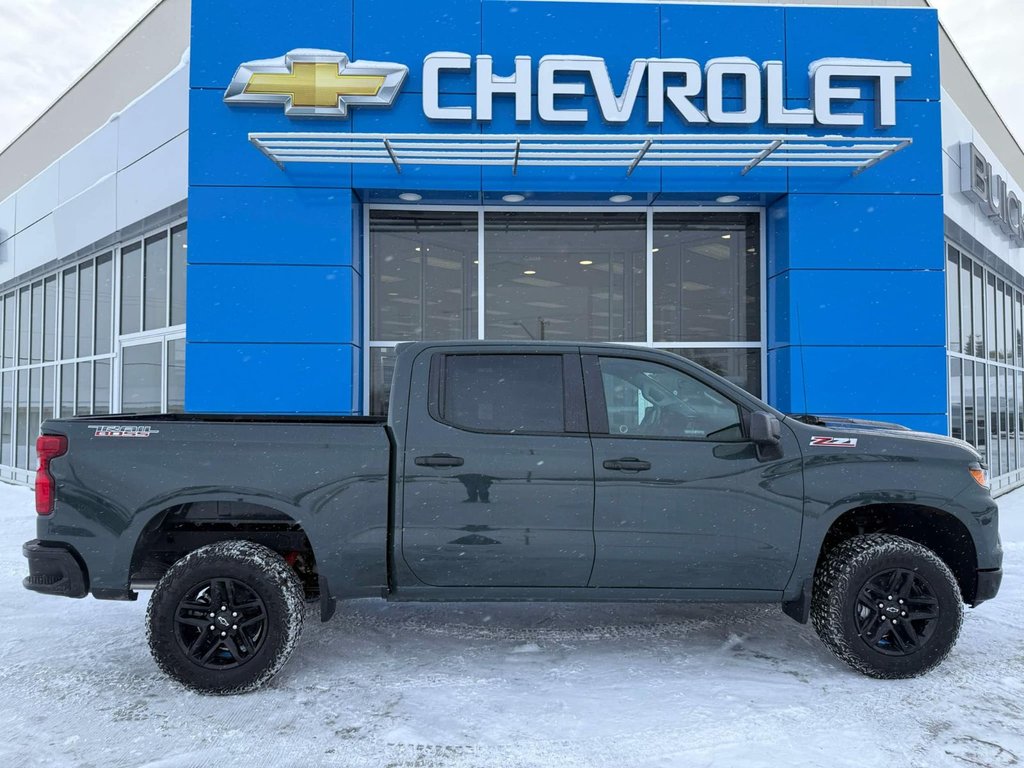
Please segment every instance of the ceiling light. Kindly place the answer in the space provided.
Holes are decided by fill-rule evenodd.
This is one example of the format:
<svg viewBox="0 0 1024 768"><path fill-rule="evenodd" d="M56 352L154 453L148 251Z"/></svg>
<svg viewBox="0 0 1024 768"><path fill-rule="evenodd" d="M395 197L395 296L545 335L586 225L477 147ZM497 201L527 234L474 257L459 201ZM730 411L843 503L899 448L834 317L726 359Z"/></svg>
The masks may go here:
<svg viewBox="0 0 1024 768"><path fill-rule="evenodd" d="M632 201L632 196L627 194L616 194L609 197L609 201L616 203L624 203Z"/></svg>
<svg viewBox="0 0 1024 768"><path fill-rule="evenodd" d="M721 237L726 240L731 239L732 235L730 234L723 234Z"/></svg>
<svg viewBox="0 0 1024 768"><path fill-rule="evenodd" d="M526 270L522 273L525 275L535 275L537 271L533 270Z"/></svg>
<svg viewBox="0 0 1024 768"><path fill-rule="evenodd" d="M525 196L521 194L511 193L512 194L507 194L502 197L502 200L508 203L517 203L521 202L525 200Z"/></svg>
<svg viewBox="0 0 1024 768"><path fill-rule="evenodd" d="M653 248L652 249L652 253L656 253L660 251L660 249L661 248L655 247Z"/></svg>
<svg viewBox="0 0 1024 768"><path fill-rule="evenodd" d="M581 260L580 259L579 264L583 266L588 266L593 264L593 260Z"/></svg>
<svg viewBox="0 0 1024 768"><path fill-rule="evenodd" d="M399 194L399 198L404 201L411 202L417 202L422 200L422 195L412 192L404 192Z"/></svg>
<svg viewBox="0 0 1024 768"><path fill-rule="evenodd" d="M421 251L421 247L418 246L413 249L417 252L419 252Z"/></svg>
<svg viewBox="0 0 1024 768"><path fill-rule="evenodd" d="M741 198L737 195L724 195L716 198L717 202L726 204L731 203L735 203Z"/></svg>

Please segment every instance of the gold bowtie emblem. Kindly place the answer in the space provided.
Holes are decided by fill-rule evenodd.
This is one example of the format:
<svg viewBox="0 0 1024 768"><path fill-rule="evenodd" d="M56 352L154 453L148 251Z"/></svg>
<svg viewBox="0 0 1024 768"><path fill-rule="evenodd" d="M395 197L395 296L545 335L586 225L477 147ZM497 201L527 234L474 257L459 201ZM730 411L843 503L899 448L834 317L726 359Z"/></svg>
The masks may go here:
<svg viewBox="0 0 1024 768"><path fill-rule="evenodd" d="M291 97L291 104L298 107L336 107L340 96L376 96L384 84L386 77L375 75L353 75L339 74L338 65L327 63L298 62L293 65L292 73L286 74L254 73L245 88L245 94L285 94Z"/></svg>
<svg viewBox="0 0 1024 768"><path fill-rule="evenodd" d="M239 67L224 97L227 103L246 104L283 104L289 116L346 117L349 106L364 105L389 106L394 100L408 72L407 66L392 63L361 61L351 62L345 53L311 49L296 49L279 58L246 62Z"/></svg>

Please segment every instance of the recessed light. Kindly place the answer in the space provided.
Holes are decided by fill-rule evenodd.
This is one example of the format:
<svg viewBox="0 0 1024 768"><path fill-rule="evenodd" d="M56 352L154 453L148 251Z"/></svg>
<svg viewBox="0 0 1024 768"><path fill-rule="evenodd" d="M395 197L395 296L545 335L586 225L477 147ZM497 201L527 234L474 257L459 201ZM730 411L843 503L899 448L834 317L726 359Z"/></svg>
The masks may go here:
<svg viewBox="0 0 1024 768"><path fill-rule="evenodd" d="M723 234L721 237L726 240L731 239L732 235L730 234Z"/></svg>
<svg viewBox="0 0 1024 768"><path fill-rule="evenodd" d="M533 270L526 270L522 273L525 275L535 275L537 271Z"/></svg>
<svg viewBox="0 0 1024 768"><path fill-rule="evenodd" d="M737 195L724 195L716 198L717 202L726 204L731 203L735 203L741 198Z"/></svg>
<svg viewBox="0 0 1024 768"><path fill-rule="evenodd" d="M507 194L502 197L502 200L508 203L517 203L521 202L525 200L525 196L521 194L511 193L512 194Z"/></svg>
<svg viewBox="0 0 1024 768"><path fill-rule="evenodd" d="M616 194L609 197L609 201L616 203L624 203L632 201L633 197L627 194Z"/></svg>
<svg viewBox="0 0 1024 768"><path fill-rule="evenodd" d="M404 192L399 194L399 198L404 201L411 202L417 202L422 200L422 195L412 192Z"/></svg>
<svg viewBox="0 0 1024 768"><path fill-rule="evenodd" d="M421 251L421 247L418 246L413 249L417 252L419 252Z"/></svg>
<svg viewBox="0 0 1024 768"><path fill-rule="evenodd" d="M593 264L593 260L581 260L580 259L579 264L583 266L588 266Z"/></svg>
<svg viewBox="0 0 1024 768"><path fill-rule="evenodd" d="M652 249L652 253L656 253L660 251L660 249L661 248L655 247L653 248Z"/></svg>

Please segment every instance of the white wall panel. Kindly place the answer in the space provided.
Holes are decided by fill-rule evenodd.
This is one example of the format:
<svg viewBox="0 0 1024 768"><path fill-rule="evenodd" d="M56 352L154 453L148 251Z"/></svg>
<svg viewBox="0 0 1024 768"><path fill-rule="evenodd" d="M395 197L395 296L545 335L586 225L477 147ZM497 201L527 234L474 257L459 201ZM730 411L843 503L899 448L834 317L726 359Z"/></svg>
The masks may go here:
<svg viewBox="0 0 1024 768"><path fill-rule="evenodd" d="M118 125L118 169L125 168L188 129L188 67L181 69L156 86L118 116L115 121Z"/></svg>
<svg viewBox="0 0 1024 768"><path fill-rule="evenodd" d="M188 137L186 132L144 157L134 164L120 171L117 177L117 229L123 228L187 198L188 183L187 158Z"/></svg>
<svg viewBox="0 0 1024 768"><path fill-rule="evenodd" d="M116 172L118 145L117 139L118 127L116 121L105 125L91 135L60 159L58 163L59 173L59 191L58 202L63 203L90 188L99 180Z"/></svg>
<svg viewBox="0 0 1024 768"><path fill-rule="evenodd" d="M15 274L15 252L16 238L10 238L0 243L0 283L4 282L13 278Z"/></svg>
<svg viewBox="0 0 1024 768"><path fill-rule="evenodd" d="M19 190L17 194L16 217L16 231L19 232L32 225L53 211L58 204L58 164L54 163Z"/></svg>
<svg viewBox="0 0 1024 768"><path fill-rule="evenodd" d="M54 215L50 214L26 229L20 231L15 237L15 266L16 274L21 274L58 258Z"/></svg>
<svg viewBox="0 0 1024 768"><path fill-rule="evenodd" d="M117 177L112 173L101 181L60 206L54 213L55 222L57 254L64 256L92 244L116 231Z"/></svg>
<svg viewBox="0 0 1024 768"><path fill-rule="evenodd" d="M0 243L10 238L15 234L15 218L16 196L12 195L0 203Z"/></svg>

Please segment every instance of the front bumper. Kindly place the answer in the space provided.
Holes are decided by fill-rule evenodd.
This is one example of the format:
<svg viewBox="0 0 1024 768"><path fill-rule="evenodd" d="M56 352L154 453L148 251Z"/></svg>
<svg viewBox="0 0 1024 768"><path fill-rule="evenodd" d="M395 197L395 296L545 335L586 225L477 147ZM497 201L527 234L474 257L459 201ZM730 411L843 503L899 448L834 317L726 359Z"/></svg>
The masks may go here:
<svg viewBox="0 0 1024 768"><path fill-rule="evenodd" d="M27 542L23 545L23 554L28 559L29 575L22 581L25 588L39 593L76 598L83 598L88 594L86 571L73 549L65 545L42 542L38 539Z"/></svg>
<svg viewBox="0 0 1024 768"><path fill-rule="evenodd" d="M975 606L996 596L1000 587L1002 578L1002 569L993 569L991 570L981 570L977 571L977 582L974 600L971 606Z"/></svg>

